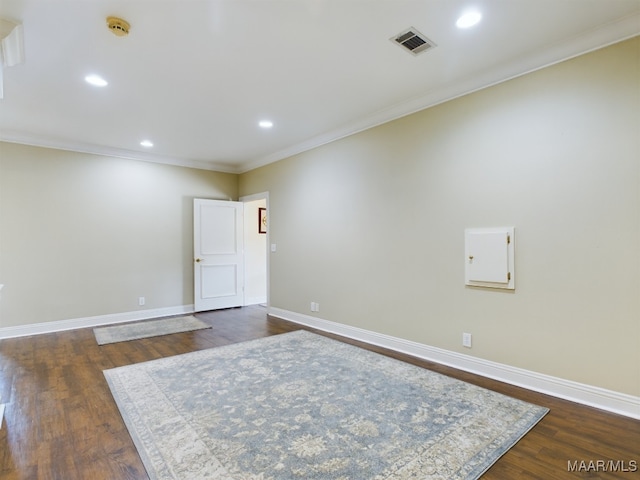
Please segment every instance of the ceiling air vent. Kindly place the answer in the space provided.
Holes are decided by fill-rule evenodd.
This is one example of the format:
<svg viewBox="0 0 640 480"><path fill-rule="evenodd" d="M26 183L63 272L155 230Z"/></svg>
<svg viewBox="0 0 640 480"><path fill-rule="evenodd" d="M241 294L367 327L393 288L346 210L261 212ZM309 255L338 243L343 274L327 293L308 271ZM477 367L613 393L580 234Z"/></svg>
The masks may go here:
<svg viewBox="0 0 640 480"><path fill-rule="evenodd" d="M424 52L436 46L436 44L412 27L391 38L390 40L405 48L414 55Z"/></svg>

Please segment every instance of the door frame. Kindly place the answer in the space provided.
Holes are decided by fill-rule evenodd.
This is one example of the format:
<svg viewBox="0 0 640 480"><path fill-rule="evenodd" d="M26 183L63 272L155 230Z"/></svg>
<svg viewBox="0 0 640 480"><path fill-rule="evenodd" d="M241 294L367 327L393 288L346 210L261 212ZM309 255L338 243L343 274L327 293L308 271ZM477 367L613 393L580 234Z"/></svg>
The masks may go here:
<svg viewBox="0 0 640 480"><path fill-rule="evenodd" d="M267 308L268 310L271 306L270 297L270 261L271 229L268 223L266 234L266 286ZM269 191L239 197L238 201L245 203L252 202L258 200L265 200L267 211L267 219L269 222L270 216L270 212ZM244 262L245 274L245 279L247 278L246 271L248 263ZM246 238L242 240L246 243Z"/></svg>

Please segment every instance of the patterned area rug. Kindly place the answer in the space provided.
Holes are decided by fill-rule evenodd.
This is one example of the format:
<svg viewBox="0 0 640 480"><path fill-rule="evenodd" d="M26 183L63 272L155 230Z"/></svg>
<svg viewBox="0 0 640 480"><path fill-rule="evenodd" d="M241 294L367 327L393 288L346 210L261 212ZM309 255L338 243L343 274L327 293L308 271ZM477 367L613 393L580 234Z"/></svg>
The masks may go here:
<svg viewBox="0 0 640 480"><path fill-rule="evenodd" d="M204 322L199 320L193 316L186 316L154 320L107 327L94 328L94 333L97 343L101 345L145 338L202 329L211 328L211 326Z"/></svg>
<svg viewBox="0 0 640 480"><path fill-rule="evenodd" d="M108 370L103 372L151 479L288 480L476 479L538 422L548 410L372 352L305 331L299 331Z"/></svg>

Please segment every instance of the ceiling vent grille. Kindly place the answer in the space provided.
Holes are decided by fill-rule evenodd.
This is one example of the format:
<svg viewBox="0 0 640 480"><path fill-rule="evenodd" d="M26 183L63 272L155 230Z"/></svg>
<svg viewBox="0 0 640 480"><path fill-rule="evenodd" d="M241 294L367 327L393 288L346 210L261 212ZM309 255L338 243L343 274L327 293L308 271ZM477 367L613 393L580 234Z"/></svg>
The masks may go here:
<svg viewBox="0 0 640 480"><path fill-rule="evenodd" d="M436 44L425 36L412 27L391 38L390 40L402 47L414 55L425 52L436 46Z"/></svg>

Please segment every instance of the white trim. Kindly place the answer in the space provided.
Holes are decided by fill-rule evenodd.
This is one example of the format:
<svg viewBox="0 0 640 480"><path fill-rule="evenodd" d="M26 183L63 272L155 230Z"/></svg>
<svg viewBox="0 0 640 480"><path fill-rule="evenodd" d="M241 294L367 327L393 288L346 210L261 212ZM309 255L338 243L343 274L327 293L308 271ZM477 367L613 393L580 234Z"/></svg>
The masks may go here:
<svg viewBox="0 0 640 480"><path fill-rule="evenodd" d="M262 192L243 196L239 197L239 201L244 203L251 202L259 200L268 200L269 194L268 190L264 192Z"/></svg>
<svg viewBox="0 0 640 480"><path fill-rule="evenodd" d="M250 297L246 297L244 302L244 306L247 306L261 304L266 304L267 302L267 296L265 295L266 296Z"/></svg>
<svg viewBox="0 0 640 480"><path fill-rule="evenodd" d="M269 315L321 330L389 349L434 362L531 390L640 420L640 397L626 394L551 376L454 352L399 338L278 308L270 307L268 311Z"/></svg>
<svg viewBox="0 0 640 480"><path fill-rule="evenodd" d="M212 162L203 160L155 155L151 153L102 146L41 136L6 130L0 131L0 141L128 159L230 173L240 174L323 145L451 100L510 80L639 35L638 24L640 13L634 12L629 15L602 25L562 42L544 47L540 50L487 70L474 73L468 77L433 90L424 95L412 98L390 106L342 127L311 138L278 151L239 163L228 162Z"/></svg>
<svg viewBox="0 0 640 480"><path fill-rule="evenodd" d="M73 141L65 141L27 133L4 130L0 132L0 141L5 142L72 152L96 155L161 164L212 171L236 174L240 173L238 168L233 165L217 162L157 155L149 152L140 152L112 147L101 146Z"/></svg>
<svg viewBox="0 0 640 480"><path fill-rule="evenodd" d="M194 305L183 305L181 306L169 307L136 311L65 320L47 322L20 326L13 326L0 328L0 339L4 339L27 336L84 328L94 327L102 325L136 321L182 314L189 314L194 312Z"/></svg>
<svg viewBox="0 0 640 480"><path fill-rule="evenodd" d="M249 160L238 166L238 173L245 173L252 170L378 126L458 98L511 80L571 59L629 39L639 35L638 24L640 13L635 12L627 16L597 27L583 34L557 44L545 47L540 50L484 71L475 72L470 76L434 89L423 95L406 100L390 106L338 128L253 160Z"/></svg>
<svg viewBox="0 0 640 480"><path fill-rule="evenodd" d="M260 298L253 298L245 299L245 306L253 304L265 304L268 306L270 302L270 249L271 241L270 228L267 226L266 239L266 246L267 250L266 257L266 296L264 299ZM271 214L269 194L269 191L265 191L257 193L246 195L239 197L239 201L245 203L265 199L268 215L268 221Z"/></svg>

